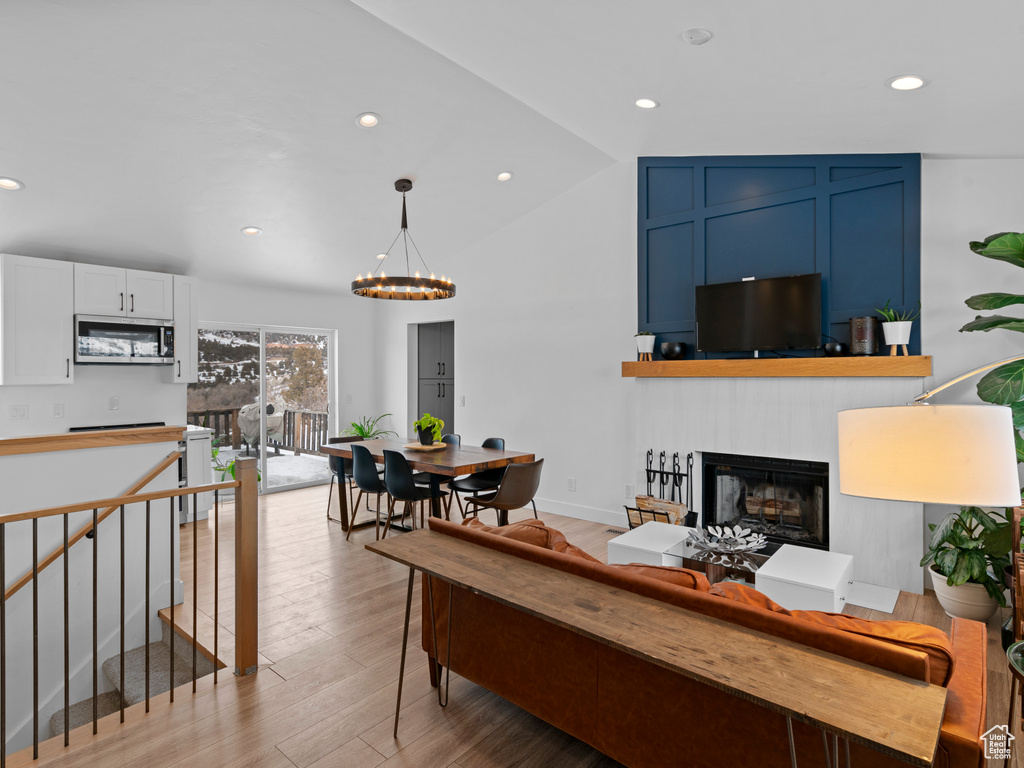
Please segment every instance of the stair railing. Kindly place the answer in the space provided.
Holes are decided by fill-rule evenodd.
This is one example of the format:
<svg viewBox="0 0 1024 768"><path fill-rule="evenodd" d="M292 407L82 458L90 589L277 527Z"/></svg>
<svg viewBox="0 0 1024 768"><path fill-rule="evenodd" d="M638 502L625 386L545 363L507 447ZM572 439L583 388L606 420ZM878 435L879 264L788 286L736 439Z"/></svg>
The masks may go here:
<svg viewBox="0 0 1024 768"><path fill-rule="evenodd" d="M65 551L65 547L56 547L38 563L37 569L28 571L5 590L4 598L8 600L42 571L58 559ZM123 495L130 496L138 493L170 466L180 460L183 455L178 451L173 451L128 489ZM71 536L68 541L68 547L72 546L86 536L93 530L94 524L90 521ZM97 518L97 524L104 520L117 509L117 506L110 506L103 510Z"/></svg>
<svg viewBox="0 0 1024 768"><path fill-rule="evenodd" d="M92 733L97 735L99 718L97 708L99 655L98 640L98 574L101 510L108 515L119 509L120 531L120 641L121 692L124 688L125 650L125 526L127 505L145 504L145 649L145 710L149 713L150 693L150 542L154 502L169 501L169 600L171 616L170 701L174 701L175 576L174 531L178 521L177 498L192 496L193 553L192 562L193 604L193 635L198 625L198 526L209 522L196 520L199 494L214 492L213 518L214 667L213 684L217 684L219 629L219 579L220 491L235 489L234 515L235 615L235 675L248 675L257 672L258 611L257 568L258 497L256 459L242 458L236 460L236 479L220 483L144 493L128 493L120 497L72 504L0 516L0 584L6 584L6 537L8 525L30 521L32 529L32 569L26 582L32 585L33 760L39 757L39 574L42 562L38 555L39 520L61 516L63 520L63 545L44 559L52 562L63 554L63 602L64 747L70 745L69 585L70 574L68 552L73 537L69 536L68 515L92 510L92 522L79 533L91 532L94 547L92 561L92 676L93 704ZM0 768L6 767L7 675L7 591L0 592ZM193 639L192 692L196 693L197 642ZM120 722L124 723L125 701L120 697ZM138 506L130 514L139 515Z"/></svg>

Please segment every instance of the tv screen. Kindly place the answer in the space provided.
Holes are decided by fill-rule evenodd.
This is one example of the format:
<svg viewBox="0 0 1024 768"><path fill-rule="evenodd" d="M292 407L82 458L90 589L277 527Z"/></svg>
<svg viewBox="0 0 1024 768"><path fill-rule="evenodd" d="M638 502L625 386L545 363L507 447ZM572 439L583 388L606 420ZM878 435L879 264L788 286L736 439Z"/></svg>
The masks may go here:
<svg viewBox="0 0 1024 768"><path fill-rule="evenodd" d="M786 350L815 349L821 346L821 275L816 273L803 275L696 286L697 350L701 352L732 352L762 350Z"/></svg>

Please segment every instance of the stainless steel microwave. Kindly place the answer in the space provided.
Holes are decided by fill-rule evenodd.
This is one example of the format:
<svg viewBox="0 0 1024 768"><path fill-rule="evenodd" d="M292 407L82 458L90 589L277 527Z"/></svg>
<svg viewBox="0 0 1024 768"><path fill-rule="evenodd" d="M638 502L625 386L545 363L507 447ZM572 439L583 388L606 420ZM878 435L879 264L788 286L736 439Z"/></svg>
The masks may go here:
<svg viewBox="0 0 1024 768"><path fill-rule="evenodd" d="M75 364L133 364L172 365L174 356L174 321L165 320L82 315L75 315Z"/></svg>

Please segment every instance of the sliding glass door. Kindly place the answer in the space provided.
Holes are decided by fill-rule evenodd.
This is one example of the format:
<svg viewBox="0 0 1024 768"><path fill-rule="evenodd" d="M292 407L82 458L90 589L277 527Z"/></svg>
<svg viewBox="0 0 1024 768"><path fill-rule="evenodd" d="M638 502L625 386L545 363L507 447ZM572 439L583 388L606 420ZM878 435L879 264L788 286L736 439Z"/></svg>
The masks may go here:
<svg viewBox="0 0 1024 768"><path fill-rule="evenodd" d="M291 329L287 330L263 330L265 400L267 407L263 413L266 451L261 453L263 487L266 491L327 482L331 477L327 457L318 451L332 433L329 424L331 410L330 363L331 336L330 332Z"/></svg>
<svg viewBox="0 0 1024 768"><path fill-rule="evenodd" d="M203 325L199 330L199 383L188 385L188 422L212 429L214 445L211 458L217 479L239 455L259 457L262 493L328 482L332 478L326 457L318 451L329 435L337 434L333 424L334 362L335 340L333 331L299 328Z"/></svg>

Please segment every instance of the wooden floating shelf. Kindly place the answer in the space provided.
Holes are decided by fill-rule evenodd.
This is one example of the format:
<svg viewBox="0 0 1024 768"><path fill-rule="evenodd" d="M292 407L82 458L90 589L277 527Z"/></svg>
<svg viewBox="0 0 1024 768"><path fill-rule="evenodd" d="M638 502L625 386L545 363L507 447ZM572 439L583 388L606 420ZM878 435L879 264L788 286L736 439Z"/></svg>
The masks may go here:
<svg viewBox="0 0 1024 768"><path fill-rule="evenodd" d="M932 374L932 356L867 356L860 357L782 358L655 361L627 361L622 363L622 377L738 378L767 377L924 377Z"/></svg>

